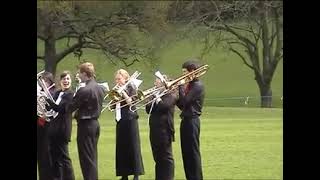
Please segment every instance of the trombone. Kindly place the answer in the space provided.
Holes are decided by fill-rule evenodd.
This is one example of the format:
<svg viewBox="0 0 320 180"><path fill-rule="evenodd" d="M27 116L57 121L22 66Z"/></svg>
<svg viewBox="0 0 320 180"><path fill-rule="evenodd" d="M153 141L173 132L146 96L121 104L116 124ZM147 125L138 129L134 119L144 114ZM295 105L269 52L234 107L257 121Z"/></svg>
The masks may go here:
<svg viewBox="0 0 320 180"><path fill-rule="evenodd" d="M203 65L198 68L194 70L171 81L166 81L163 75L158 71L154 75L161 80L163 84L163 86L157 87L153 87L144 91L138 91L138 100L134 102L130 105L130 110L134 112L135 111L149 104L154 102L156 99L161 97L176 90L179 86L190 82L196 78L198 78L206 73L209 68L209 65ZM153 98L151 100L151 97L155 97ZM137 106L134 108L132 107Z"/></svg>
<svg viewBox="0 0 320 180"><path fill-rule="evenodd" d="M206 73L209 68L209 65L203 65L198 68L190 72L179 77L174 80L170 81L167 81L165 80L160 72L158 72L155 74L164 84L167 90L168 89L174 89L179 87L179 86L190 82L197 78L198 78Z"/></svg>
<svg viewBox="0 0 320 180"><path fill-rule="evenodd" d="M162 93L161 92L167 91L166 90L165 86L161 86L159 87L155 86L153 87L148 89L144 91L138 90L137 95L137 100L131 103L130 108L129 106L130 111L134 112L142 108L148 104L152 103L155 99L154 97L151 101L150 97L151 99L154 96L158 96Z"/></svg>
<svg viewBox="0 0 320 180"><path fill-rule="evenodd" d="M107 107L111 112L115 110L113 107L117 104L125 101L129 99L130 98L137 96L138 95L134 95L128 98L123 98L122 96L122 92L126 89L129 84L134 84L135 87L138 88L142 82L142 81L137 79L141 72L135 71L130 77L128 81L122 86L120 86L117 84L109 91L108 92L104 98L105 101L107 97L109 98L109 102L107 104L102 110L101 112L103 112ZM130 104L127 103L121 106L119 107L121 108L126 106Z"/></svg>

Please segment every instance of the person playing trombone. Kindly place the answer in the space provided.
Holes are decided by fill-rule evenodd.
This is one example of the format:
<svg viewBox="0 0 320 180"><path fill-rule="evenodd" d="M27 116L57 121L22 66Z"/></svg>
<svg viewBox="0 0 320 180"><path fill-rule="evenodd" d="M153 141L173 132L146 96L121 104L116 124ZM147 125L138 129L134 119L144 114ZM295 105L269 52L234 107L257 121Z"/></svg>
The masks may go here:
<svg viewBox="0 0 320 180"><path fill-rule="evenodd" d="M138 120L139 116L138 116L137 112L133 112L129 110L129 105L124 105L130 103L135 100L135 96L137 90L133 82L128 82L130 77L127 71L123 69L119 69L115 74L115 81L119 96L121 96L120 103L116 103L115 107L116 115L116 172L116 176L121 176L121 180L127 180L129 175L134 175L134 180L138 180L138 176L144 174L144 169L141 152L139 131Z"/></svg>
<svg viewBox="0 0 320 180"><path fill-rule="evenodd" d="M151 145L153 156L155 163L155 180L174 180L174 160L172 150L172 143L174 140L174 132L175 134L174 125L174 116L175 106L177 99L177 94L174 90L162 96L160 95L165 92L160 90L157 95L153 96L151 101L154 102L146 104L146 111L150 116L149 122L150 132L149 137ZM159 89L163 85L160 79L156 78L154 85ZM167 80L166 74L162 76Z"/></svg>
<svg viewBox="0 0 320 180"><path fill-rule="evenodd" d="M199 137L200 135L200 116L202 112L203 102L205 94L203 84L198 78L190 76L189 78L193 80L184 85L179 85L179 98L177 102L177 105L181 111L180 118L181 116L180 130L181 148L183 160L185 175L187 180L202 180L203 178L201 162L200 145ZM194 71L200 67L196 61L191 60L186 62L182 66L182 70L183 74L187 74Z"/></svg>

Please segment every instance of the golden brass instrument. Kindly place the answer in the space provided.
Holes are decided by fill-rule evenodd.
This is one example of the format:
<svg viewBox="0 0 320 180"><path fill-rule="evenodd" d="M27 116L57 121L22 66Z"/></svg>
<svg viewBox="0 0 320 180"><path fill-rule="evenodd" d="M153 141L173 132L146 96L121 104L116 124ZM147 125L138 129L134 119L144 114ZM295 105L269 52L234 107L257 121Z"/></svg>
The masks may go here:
<svg viewBox="0 0 320 180"><path fill-rule="evenodd" d="M137 95L137 100L131 103L129 109L133 112L139 109L144 108L144 106L152 102L153 96L159 95L162 92L166 90L165 86L161 86L159 87L155 86L144 91L138 90ZM134 107L136 108L133 108Z"/></svg>
<svg viewBox="0 0 320 180"><path fill-rule="evenodd" d="M109 98L109 102L107 104L102 110L101 112L103 112L107 107L110 111L114 111L114 108L117 103L120 103L127 100L127 99L122 97L122 92L126 89L129 84L134 84L135 88L138 88L142 81L137 79L141 72L135 71L130 77L128 81L122 86L116 85L108 92L104 98L104 101L107 97ZM126 106L130 104L127 103L121 106L119 107L121 108ZM138 95L134 95L130 97L128 98L131 98Z"/></svg>
<svg viewBox="0 0 320 180"><path fill-rule="evenodd" d="M198 78L206 73L209 67L208 65L203 65L198 68L171 81L166 81L162 74L158 71L154 75L161 80L163 84L163 86L159 87L153 87L144 91L142 91L138 92L138 100L135 100L137 101L131 103L130 108L131 111L135 111L142 108L147 105L154 102L157 98L161 98L163 96L176 90L179 86L187 83L190 82L196 78ZM150 97L154 97L155 98L150 98Z"/></svg>
<svg viewBox="0 0 320 180"><path fill-rule="evenodd" d="M179 77L174 80L167 82L165 81L163 82L166 88L169 89L174 89L181 85L188 83L192 81L196 78L198 78L206 73L209 67L209 65L203 65L198 68L190 72Z"/></svg>

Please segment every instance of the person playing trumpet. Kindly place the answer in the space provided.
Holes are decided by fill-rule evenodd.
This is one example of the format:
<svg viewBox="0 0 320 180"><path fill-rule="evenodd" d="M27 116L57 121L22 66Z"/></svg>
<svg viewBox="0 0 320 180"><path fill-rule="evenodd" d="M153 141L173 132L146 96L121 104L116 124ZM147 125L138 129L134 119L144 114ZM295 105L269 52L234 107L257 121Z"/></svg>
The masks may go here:
<svg viewBox="0 0 320 180"><path fill-rule="evenodd" d="M174 180L174 160L172 150L172 143L174 140L174 132L175 134L174 125L174 116L175 106L177 99L177 93L174 91L167 93L161 97L159 97L162 92L158 92L159 94L152 97L154 102L146 105L146 111L150 116L149 124L150 130L149 137L151 145L153 156L155 163L155 180ZM157 77L154 84L159 90L162 85L163 87L162 81ZM167 80L166 74L162 76Z"/></svg>
<svg viewBox="0 0 320 180"><path fill-rule="evenodd" d="M137 89L133 83L128 83L129 75L127 71L123 69L118 69L115 74L115 82L117 85L116 92L126 101L122 101L115 106L116 116L116 176L121 176L121 180L127 180L129 175L134 175L134 180L138 180L138 176L144 174L144 169L141 152L139 131L138 120L139 116L138 116L137 112L133 112L129 110L129 106L122 106L126 103L129 104L136 99L136 93Z"/></svg>

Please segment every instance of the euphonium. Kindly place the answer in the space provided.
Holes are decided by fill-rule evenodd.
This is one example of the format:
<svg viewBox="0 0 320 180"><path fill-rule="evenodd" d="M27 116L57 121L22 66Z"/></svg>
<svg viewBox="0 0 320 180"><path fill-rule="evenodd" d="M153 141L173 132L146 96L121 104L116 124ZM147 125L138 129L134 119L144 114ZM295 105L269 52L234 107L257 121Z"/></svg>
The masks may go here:
<svg viewBox="0 0 320 180"><path fill-rule="evenodd" d="M46 85L43 79L42 80L42 75L44 71L43 71L37 74L37 114L38 116L43 118L47 121L49 122L50 121L50 117L55 117L59 114L53 110L52 109L48 111L46 108L46 104L48 104L47 99L50 99L53 103L54 101L49 91L49 89L53 87L56 84L51 85L50 87L46 87Z"/></svg>

